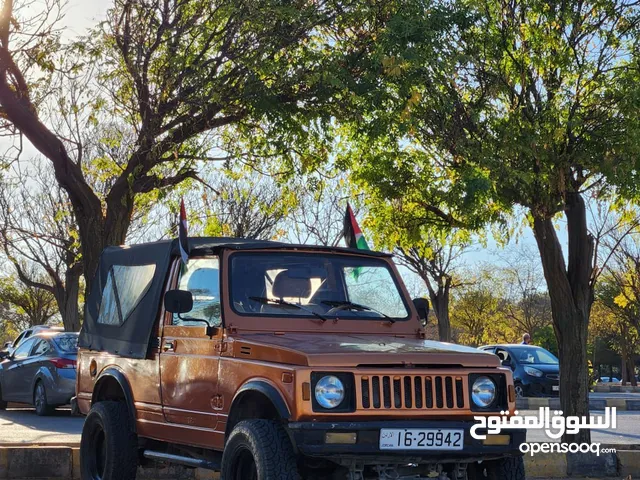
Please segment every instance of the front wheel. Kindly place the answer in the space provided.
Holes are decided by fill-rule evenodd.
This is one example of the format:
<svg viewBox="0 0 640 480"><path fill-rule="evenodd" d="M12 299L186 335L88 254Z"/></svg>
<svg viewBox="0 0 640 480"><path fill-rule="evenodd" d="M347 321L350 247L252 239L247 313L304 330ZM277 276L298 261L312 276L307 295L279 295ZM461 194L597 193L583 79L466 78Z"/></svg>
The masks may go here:
<svg viewBox="0 0 640 480"><path fill-rule="evenodd" d="M84 423L81 439L80 452L81 480L135 480L138 460L137 453L137 437L133 431L133 425L126 406L123 402L105 401L93 405Z"/></svg>
<svg viewBox="0 0 640 480"><path fill-rule="evenodd" d="M516 385L515 383L515 388L516 398L525 398L525 394L523 385L518 383Z"/></svg>
<svg viewBox="0 0 640 480"><path fill-rule="evenodd" d="M256 419L258 420L246 420L237 424L230 435L224 450L222 461L221 476L222 480L299 480L300 476L298 472L296 459L291 442L283 427L275 421Z"/></svg>

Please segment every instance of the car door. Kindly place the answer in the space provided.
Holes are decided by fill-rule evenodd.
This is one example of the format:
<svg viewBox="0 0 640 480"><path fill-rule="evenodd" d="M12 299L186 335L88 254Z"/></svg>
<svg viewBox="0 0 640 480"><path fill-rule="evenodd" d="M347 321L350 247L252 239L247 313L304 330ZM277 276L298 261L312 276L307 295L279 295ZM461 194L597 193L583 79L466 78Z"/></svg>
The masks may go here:
<svg viewBox="0 0 640 480"><path fill-rule="evenodd" d="M33 390L35 377L39 370L49 359L45 355L49 353L52 349L50 342L46 339L37 337L34 337L35 341L30 356L23 361L22 374L29 379L29 392L31 395L31 402L33 399Z"/></svg>
<svg viewBox="0 0 640 480"><path fill-rule="evenodd" d="M4 376L2 388L2 394L4 400L19 402L30 402L29 394L30 386L28 377L24 375L24 364L28 359L35 341L34 337L23 341L20 345L14 352L8 363L4 368Z"/></svg>
<svg viewBox="0 0 640 480"><path fill-rule="evenodd" d="M177 284L178 289L189 291L193 294L193 307L191 311L182 315L166 315L161 342L160 363L163 413L167 422L180 425L175 435L183 436L182 440L188 439L191 444L197 443L206 446L213 442L219 442L225 433L217 431L218 414L222 406L219 402L217 384L222 328L215 328L211 339L207 334L207 324L216 327L221 327L220 310L220 274L218 257L190 258L185 266L181 266Z"/></svg>

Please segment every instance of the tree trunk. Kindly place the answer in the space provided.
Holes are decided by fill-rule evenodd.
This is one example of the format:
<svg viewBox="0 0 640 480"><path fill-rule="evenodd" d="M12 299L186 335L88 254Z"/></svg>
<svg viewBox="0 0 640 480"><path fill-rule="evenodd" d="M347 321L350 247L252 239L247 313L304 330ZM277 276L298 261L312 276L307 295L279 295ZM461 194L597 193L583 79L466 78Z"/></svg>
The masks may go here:
<svg viewBox="0 0 640 480"><path fill-rule="evenodd" d="M430 300L438 322L438 330L439 340L443 342L451 342L452 338L449 312L450 292L451 279L446 279L444 285L438 285L438 290L436 291L429 287Z"/></svg>
<svg viewBox="0 0 640 480"><path fill-rule="evenodd" d="M554 330L558 341L560 364L560 396L561 408L565 416L589 416L588 391L588 368L587 345L588 327L590 311L593 300L593 287L592 283L594 244L587 228L586 209L583 198L577 193L568 193L565 210L568 233L568 268L565 262L562 249L550 216L533 211L533 228L542 263L551 301ZM563 438L564 442L590 443L590 430L582 430L573 435L565 434Z"/></svg>
<svg viewBox="0 0 640 480"><path fill-rule="evenodd" d="M621 381L624 386L627 382L629 382L628 367L628 357L627 353L626 348L623 348L621 354Z"/></svg>
<svg viewBox="0 0 640 480"><path fill-rule="evenodd" d="M637 381L635 371L636 354L631 351L628 356L627 363L628 369L630 376L631 385L633 386L637 386Z"/></svg>
<svg viewBox="0 0 640 480"><path fill-rule="evenodd" d="M59 284L54 288L54 295L62 318L65 331L74 332L79 331L81 327L78 302L79 298L80 279L81 273L81 269L78 265L68 269L65 276L65 285Z"/></svg>

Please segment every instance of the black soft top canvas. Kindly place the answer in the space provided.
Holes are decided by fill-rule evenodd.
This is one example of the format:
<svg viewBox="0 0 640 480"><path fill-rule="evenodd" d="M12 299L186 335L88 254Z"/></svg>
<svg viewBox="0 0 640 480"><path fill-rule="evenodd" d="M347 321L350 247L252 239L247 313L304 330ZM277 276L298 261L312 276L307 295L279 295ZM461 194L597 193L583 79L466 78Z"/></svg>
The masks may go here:
<svg viewBox="0 0 640 480"><path fill-rule="evenodd" d="M179 256L178 239L169 240L126 246L107 247L101 255L98 269L93 279L91 290L85 304L85 316L79 339L79 346L90 350L103 351L131 358L145 358L148 350L150 337L161 305L164 284L173 258ZM154 264L155 268L150 284L141 298L121 325L111 325L98 322L103 293L109 277L109 273L114 266L141 266ZM292 245L278 242L232 238L216 238L192 237L188 239L190 255L202 255L213 254L223 249L263 249L274 248L281 249L312 248L321 251L365 254L375 256L388 256L384 253L335 247Z"/></svg>

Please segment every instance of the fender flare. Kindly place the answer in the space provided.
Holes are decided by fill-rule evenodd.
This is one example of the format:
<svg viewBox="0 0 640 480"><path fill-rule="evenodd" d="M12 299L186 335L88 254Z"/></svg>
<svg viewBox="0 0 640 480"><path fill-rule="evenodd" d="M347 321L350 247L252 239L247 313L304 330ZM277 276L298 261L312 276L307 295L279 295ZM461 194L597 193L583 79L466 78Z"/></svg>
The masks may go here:
<svg viewBox="0 0 640 480"><path fill-rule="evenodd" d="M105 379L110 378L116 381L122 390L134 433L136 433L136 412L131 388L129 383L124 374L119 370L113 367L108 367L99 376L95 383L93 390L91 404L97 403L96 402Z"/></svg>
<svg viewBox="0 0 640 480"><path fill-rule="evenodd" d="M32 382L31 389L31 394L33 398L36 384L41 381L45 384L45 388L52 385L53 381L53 377L50 372L47 368L42 367L38 369L38 370Z"/></svg>
<svg viewBox="0 0 640 480"><path fill-rule="evenodd" d="M265 396L275 408L278 415L282 420L290 420L291 414L286 403L278 389L265 380L254 379L249 381L241 386L237 391L231 403L229 410L229 415L227 419L227 424L225 430L225 442L230 433L230 425L229 420L232 416L239 402L246 392L256 392Z"/></svg>

